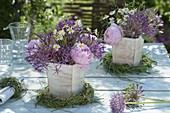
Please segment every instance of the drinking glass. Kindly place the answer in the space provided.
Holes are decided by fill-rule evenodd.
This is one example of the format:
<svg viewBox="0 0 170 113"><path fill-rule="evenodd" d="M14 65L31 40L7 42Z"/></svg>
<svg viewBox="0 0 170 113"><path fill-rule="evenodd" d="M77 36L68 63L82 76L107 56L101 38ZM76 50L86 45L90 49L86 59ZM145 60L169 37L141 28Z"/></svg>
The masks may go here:
<svg viewBox="0 0 170 113"><path fill-rule="evenodd" d="M24 65L22 64L27 64L26 60L25 59L26 55L25 50L26 52L26 47L28 43L28 41L30 34L30 24L28 23L16 22L12 22L14 23L10 23L9 26L10 32L12 39L14 42L14 53L13 64L19 64Z"/></svg>
<svg viewBox="0 0 170 113"><path fill-rule="evenodd" d="M13 45L13 41L10 39L0 39L0 75L7 75L12 73L11 69L12 65L11 66L12 62L12 55Z"/></svg>

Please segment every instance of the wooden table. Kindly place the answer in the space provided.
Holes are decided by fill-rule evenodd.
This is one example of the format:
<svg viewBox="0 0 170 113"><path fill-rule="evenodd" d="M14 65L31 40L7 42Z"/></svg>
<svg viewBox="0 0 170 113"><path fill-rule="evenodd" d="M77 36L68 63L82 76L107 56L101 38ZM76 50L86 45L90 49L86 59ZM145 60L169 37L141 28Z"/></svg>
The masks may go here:
<svg viewBox="0 0 170 113"><path fill-rule="evenodd" d="M120 91L127 86L130 82L131 81L125 81L121 80L115 76L111 76L111 75L106 73L101 67L96 68L99 64L98 60L95 60L94 62L90 64L89 69L86 75L86 79L85 80L91 84L95 90L95 96L99 97L101 102L102 103L87 104L89 105L81 106L76 106L73 108L67 108L59 110L52 109L48 109L44 107L40 106L35 106L35 101L36 103L35 97L37 93L35 92L39 89L43 88L47 83L47 81L45 73L41 73L34 71L34 69L30 67L29 69L22 71L15 71L15 66L12 76L18 77L22 76L26 76L25 83L29 90L23 98L18 100L10 100L4 104L0 106L0 113L55 113L111 113L111 110L109 106L109 101L111 97L115 92ZM152 43L146 43L143 48L145 52L149 53L149 54L153 59L157 61L158 65L153 69L158 69L159 71L158 73L154 73L150 74L142 73L138 75L132 74L131 75L127 74L120 76L126 78L126 77L130 78L135 81L143 83L142 85L143 87L145 96L154 98L170 100L170 60L168 57L167 51L162 43L150 44ZM151 105L144 105L144 107L132 111L126 109L126 113L170 113L170 103L165 103L167 104ZM108 46L108 50L112 49L110 48L112 47Z"/></svg>

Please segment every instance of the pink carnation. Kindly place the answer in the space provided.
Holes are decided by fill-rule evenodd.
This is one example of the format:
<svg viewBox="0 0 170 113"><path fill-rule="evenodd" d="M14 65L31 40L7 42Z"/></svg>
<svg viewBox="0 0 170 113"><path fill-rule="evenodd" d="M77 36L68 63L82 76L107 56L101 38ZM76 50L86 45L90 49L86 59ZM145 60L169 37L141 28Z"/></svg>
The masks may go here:
<svg viewBox="0 0 170 113"><path fill-rule="evenodd" d="M94 56L92 52L91 52L89 47L86 45L82 43L83 44L79 43L77 43L72 47L71 51L71 55L72 59L76 62L75 63L81 66L81 68L87 68L87 65L91 62L92 62Z"/></svg>
<svg viewBox="0 0 170 113"><path fill-rule="evenodd" d="M117 45L121 39L122 37L122 31L120 27L113 23L112 25L111 23L111 26L107 28L104 34L104 41L108 44L113 44Z"/></svg>

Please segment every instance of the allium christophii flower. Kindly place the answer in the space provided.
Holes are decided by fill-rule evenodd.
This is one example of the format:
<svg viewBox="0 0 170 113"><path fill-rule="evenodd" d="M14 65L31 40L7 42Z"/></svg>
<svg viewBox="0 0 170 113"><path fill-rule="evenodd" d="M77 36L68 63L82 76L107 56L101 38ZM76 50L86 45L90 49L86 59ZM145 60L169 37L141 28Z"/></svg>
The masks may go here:
<svg viewBox="0 0 170 113"><path fill-rule="evenodd" d="M152 32L153 27L152 29L149 25L149 20L147 16L142 12L137 12L139 13L136 13L132 15L131 15L126 19L125 23L120 26L123 28L124 32L127 37L136 38L137 38L144 33L145 34L150 35L154 35L154 32Z"/></svg>
<svg viewBox="0 0 170 113"><path fill-rule="evenodd" d="M124 96L124 100L127 102L139 102L143 99L140 97L144 96L143 93L144 90L142 89L143 87L138 84L130 83L124 90L123 92L122 92ZM141 106L142 105L134 104L126 104L126 107L129 108L136 108Z"/></svg>
<svg viewBox="0 0 170 113"><path fill-rule="evenodd" d="M118 92L119 93L115 93L110 101L110 106L112 110L113 113L124 113L125 106L125 102L123 98L123 94L122 94Z"/></svg>
<svg viewBox="0 0 170 113"><path fill-rule="evenodd" d="M78 40L80 43L84 43L85 44L88 46L90 46L93 42L93 41L97 40L97 37L94 35L93 35L86 33L82 33L79 38Z"/></svg>
<svg viewBox="0 0 170 113"><path fill-rule="evenodd" d="M158 32L161 33L161 29L160 29L163 25L163 21L161 20L161 16L156 15L157 11L153 9L147 9L142 11L138 10L135 12L131 14L129 14L129 17L125 18L124 21L125 21L121 26L125 35L128 37L135 38L137 38L142 35L146 35L146 36L154 38L157 34Z"/></svg>
<svg viewBox="0 0 170 113"><path fill-rule="evenodd" d="M68 27L71 26L72 26L77 22L73 19L69 19L62 21L58 23L57 27L56 27L58 31L63 29L64 28L68 26Z"/></svg>
<svg viewBox="0 0 170 113"><path fill-rule="evenodd" d="M95 44L94 42L90 47L91 52L98 58L99 58L99 59L103 57L103 53L105 53L105 49L104 51L105 48L101 40L97 40L96 42L95 40Z"/></svg>
<svg viewBox="0 0 170 113"><path fill-rule="evenodd" d="M38 40L32 40L28 43L27 47L26 51L28 51L25 53L35 54L33 53L37 52L37 50L40 44L40 41Z"/></svg>
<svg viewBox="0 0 170 113"><path fill-rule="evenodd" d="M80 65L82 68L86 68L89 63L92 62L94 56L92 52L91 54L90 48L86 45L82 43L77 43L72 47L71 52L71 56L73 60L74 60L76 64Z"/></svg>
<svg viewBox="0 0 170 113"><path fill-rule="evenodd" d="M36 41L31 41L28 45L27 50L26 48L26 53L27 57L25 58L27 62L28 62L33 66L35 70L40 71L41 71L46 67L48 62L49 62L49 58L50 60L53 59L55 58L50 54L55 54L52 49L48 46L44 47L46 48L41 47L41 42L39 46L38 44L38 47L36 43L40 41L38 40Z"/></svg>
<svg viewBox="0 0 170 113"><path fill-rule="evenodd" d="M122 35L122 31L120 27L113 23L112 25L111 23L111 26L107 28L104 34L104 41L108 44L113 44L117 45L121 39L123 34Z"/></svg>
<svg viewBox="0 0 170 113"><path fill-rule="evenodd" d="M33 49L36 48L34 49L38 48L39 44L40 46L40 40L32 40L28 43L27 48L31 48Z"/></svg>

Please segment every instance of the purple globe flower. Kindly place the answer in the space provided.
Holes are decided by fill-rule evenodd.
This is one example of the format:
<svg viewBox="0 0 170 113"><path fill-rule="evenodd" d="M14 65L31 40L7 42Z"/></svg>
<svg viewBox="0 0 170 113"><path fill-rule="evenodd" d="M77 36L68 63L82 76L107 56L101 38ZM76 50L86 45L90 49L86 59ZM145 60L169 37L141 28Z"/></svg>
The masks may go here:
<svg viewBox="0 0 170 113"><path fill-rule="evenodd" d="M75 20L73 19L69 19L59 22L56 28L58 29L56 30L62 30L66 25L71 26L73 26L75 24Z"/></svg>
<svg viewBox="0 0 170 113"><path fill-rule="evenodd" d="M28 44L26 50L27 52L26 53L34 54L34 53L38 51L38 48L40 44L40 40L31 40Z"/></svg>
<svg viewBox="0 0 170 113"><path fill-rule="evenodd" d="M28 43L27 48L38 48L38 47L40 44L40 40L32 40Z"/></svg>
<svg viewBox="0 0 170 113"><path fill-rule="evenodd" d="M147 9L142 11L139 10L133 14L128 15L129 17L125 20L123 24L121 24L121 26L126 37L134 38L138 38L140 36L145 36L153 38L158 34L156 33L161 33L162 31L162 29L159 29L163 27L163 21L161 20L161 16L159 16L157 15L157 11L154 9Z"/></svg>
<svg viewBox="0 0 170 113"><path fill-rule="evenodd" d="M92 43L97 40L97 37L94 35L92 35L88 33L82 33L79 38L78 41L85 44L89 46L91 46Z"/></svg>
<svg viewBox="0 0 170 113"><path fill-rule="evenodd" d="M123 94L118 92L119 93L115 93L110 101L110 106L112 110L113 113L124 113L125 106L125 102L123 98Z"/></svg>

